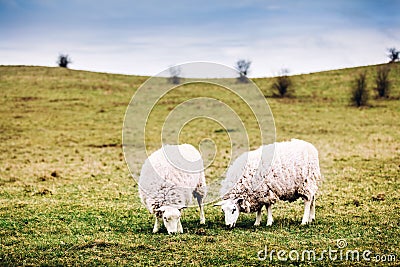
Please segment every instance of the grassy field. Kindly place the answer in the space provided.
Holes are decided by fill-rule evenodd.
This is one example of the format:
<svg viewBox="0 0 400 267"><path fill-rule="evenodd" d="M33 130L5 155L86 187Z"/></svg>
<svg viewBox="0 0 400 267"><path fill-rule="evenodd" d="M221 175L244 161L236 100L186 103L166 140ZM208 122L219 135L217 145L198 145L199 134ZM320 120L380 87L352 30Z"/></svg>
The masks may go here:
<svg viewBox="0 0 400 267"><path fill-rule="evenodd" d="M292 77L296 91L293 98L270 98L271 79L253 79L267 98L275 119L278 141L294 138L304 139L314 144L320 152L321 167L324 178L317 200L316 222L304 227L300 226L303 206L301 201L277 204L274 209L274 225L266 228L266 214L260 227L254 227L255 214L241 214L236 228L230 231L224 227L222 213L210 205L206 206L206 226L198 225L198 212L194 207L185 210L182 220L185 234L169 236L163 228L160 234L152 234L153 218L140 203L137 185L131 177L125 162L121 144L121 133L125 110L134 92L148 78L144 77L95 73L56 68L0 66L0 265L175 265L251 266L272 264L315 265L369 265L380 264L399 265L400 258L400 64L394 64L391 73L392 85L391 98L382 100L375 99L371 90L370 107L356 108L349 105L351 82L361 70L367 72L369 89L373 88L376 66L332 71ZM207 132L204 123L192 124L183 141L198 143L198 134L211 135L216 143L225 142L224 135L215 130ZM338 250L334 262L324 253L323 260L283 261L290 251L295 250L300 256L305 250L314 251L319 259L324 250ZM220 154L216 163L206 171L208 180L220 176L227 158ZM158 107L160 116L165 116L177 103L165 100L160 102ZM360 254L360 261L345 260L347 250L357 250ZM183 87L177 89L175 99L194 92ZM215 94L215 88L205 86L198 90L202 95ZM157 149L156 132L149 142L151 149ZM371 250L370 261L364 261L361 255L366 250ZM339 249L337 242L340 238L347 244ZM264 261L259 260L266 250L268 255ZM278 250L287 251L278 258Z"/></svg>

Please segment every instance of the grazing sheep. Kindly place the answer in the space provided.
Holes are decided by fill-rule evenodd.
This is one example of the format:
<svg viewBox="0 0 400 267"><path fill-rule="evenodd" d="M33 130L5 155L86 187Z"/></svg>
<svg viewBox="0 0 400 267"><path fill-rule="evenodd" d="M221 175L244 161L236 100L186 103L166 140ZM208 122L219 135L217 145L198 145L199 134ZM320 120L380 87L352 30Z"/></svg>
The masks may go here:
<svg viewBox="0 0 400 267"><path fill-rule="evenodd" d="M273 220L271 207L277 200L283 200L291 202L303 197L305 205L304 214L302 221L302 225L312 222L315 218L315 195L318 188L317 183L321 177L318 156L318 152L312 144L298 139L292 139L291 141L283 142L262 146L256 150L244 153L238 158L228 170L221 189L222 200L214 205L221 206L225 216L225 224L231 227L234 227L240 212L257 212L256 220L254 225L259 225L261 221L262 211L262 207L266 206L268 214L267 223L268 226L272 225Z"/></svg>
<svg viewBox="0 0 400 267"><path fill-rule="evenodd" d="M162 218L165 226L169 234L178 232L182 234L183 230L180 220L181 210L191 203L192 196L196 198L200 209L200 223L204 225L205 221L203 206L203 200L206 195L206 185L203 167L203 162L200 153L192 146L187 143L182 145L165 145L160 149L151 154L145 162L141 170L139 181L139 193L142 202L150 212L155 215L154 233L158 232L159 228L159 219Z"/></svg>

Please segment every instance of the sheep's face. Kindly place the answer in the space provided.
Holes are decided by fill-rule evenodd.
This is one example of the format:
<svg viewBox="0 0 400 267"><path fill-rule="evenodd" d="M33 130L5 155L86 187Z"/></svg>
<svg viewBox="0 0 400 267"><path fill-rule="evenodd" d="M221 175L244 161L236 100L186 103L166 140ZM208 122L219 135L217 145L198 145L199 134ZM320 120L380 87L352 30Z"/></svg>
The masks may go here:
<svg viewBox="0 0 400 267"><path fill-rule="evenodd" d="M175 207L168 206L164 206L159 209L162 211L162 216L163 222L168 232L168 234L175 233L176 233L180 230L178 226L180 221L181 213L179 209Z"/></svg>
<svg viewBox="0 0 400 267"><path fill-rule="evenodd" d="M231 228L233 228L235 225L240 213L239 207L237 204L237 202L231 199L227 199L219 202L214 205L215 206L221 206L222 211L224 212L225 218L225 224Z"/></svg>

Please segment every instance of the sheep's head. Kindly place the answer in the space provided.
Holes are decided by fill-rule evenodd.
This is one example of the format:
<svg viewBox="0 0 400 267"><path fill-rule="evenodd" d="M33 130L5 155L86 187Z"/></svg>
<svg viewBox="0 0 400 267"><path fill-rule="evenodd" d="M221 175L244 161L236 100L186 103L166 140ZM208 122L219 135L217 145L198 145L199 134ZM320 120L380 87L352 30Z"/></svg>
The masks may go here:
<svg viewBox="0 0 400 267"><path fill-rule="evenodd" d="M163 222L168 232L168 234L175 233L176 233L180 230L178 226L180 221L181 214L180 210L186 207L182 206L178 207L172 206L161 206L157 211L161 212L162 216Z"/></svg>
<svg viewBox="0 0 400 267"><path fill-rule="evenodd" d="M215 204L214 206L221 206L222 211L224 212L225 218L225 224L231 228L233 228L235 225L240 213L238 202L242 200L242 199L233 200L231 199L226 199L228 200L223 200Z"/></svg>

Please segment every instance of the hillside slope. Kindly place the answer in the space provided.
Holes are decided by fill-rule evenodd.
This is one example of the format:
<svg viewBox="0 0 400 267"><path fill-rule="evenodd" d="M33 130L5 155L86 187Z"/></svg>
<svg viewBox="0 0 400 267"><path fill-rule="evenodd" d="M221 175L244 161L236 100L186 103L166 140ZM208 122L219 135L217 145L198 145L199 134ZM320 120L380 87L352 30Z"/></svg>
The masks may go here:
<svg viewBox="0 0 400 267"><path fill-rule="evenodd" d="M370 107L358 109L349 105L349 93L352 80L360 71L367 71L369 89L373 88L376 66L331 71L292 77L296 91L293 98L272 98L269 89L273 79L254 79L266 97L274 115L278 141L297 137L309 141L318 147L324 179L317 202L317 222L311 226L299 227L302 210L301 202L278 204L274 211L275 224L268 229L263 222L260 228L253 228L254 215L241 215L237 228L231 231L224 228L221 212L210 205L206 207L207 226L199 228L196 209L190 208L184 213L183 222L185 234L174 236L151 234L153 219L139 202L137 186L131 177L125 163L121 146L121 132L125 111L136 89L145 81L146 77L106 74L45 67L0 66L0 265L45 264L133 264L233 265L238 266L261 264L256 254L266 246L269 250L292 249L298 250L313 249L318 253L330 247L335 248L337 239L346 239L348 249L371 250L376 255L400 255L399 243L400 237L400 114L400 64L394 64L390 76L392 82L391 99L375 99L371 90ZM215 87L195 87L179 88L156 107L161 119L185 97L200 94L215 94ZM215 125L200 122L189 126L184 142L194 143L211 133L216 144L225 142L226 135L220 134ZM226 154L221 154L206 172L208 180L218 177L226 166ZM157 134L159 126L156 119L151 125L156 128L148 139L150 151L156 149L159 141ZM320 264L330 265L332 260L325 258ZM274 256L274 264L284 264Z"/></svg>

